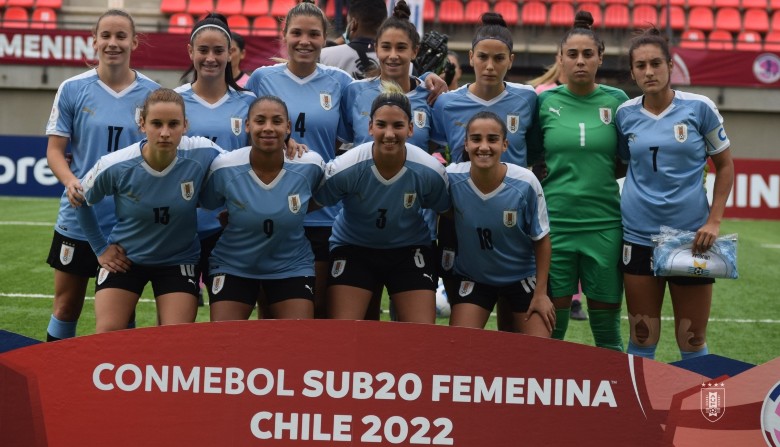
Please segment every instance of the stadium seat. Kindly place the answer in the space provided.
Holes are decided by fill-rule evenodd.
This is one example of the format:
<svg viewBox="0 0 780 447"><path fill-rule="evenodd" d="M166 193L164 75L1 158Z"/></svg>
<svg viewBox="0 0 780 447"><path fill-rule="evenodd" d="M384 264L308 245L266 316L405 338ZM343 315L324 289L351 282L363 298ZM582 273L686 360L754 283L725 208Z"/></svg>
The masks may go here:
<svg viewBox="0 0 780 447"><path fill-rule="evenodd" d="M188 14L192 15L197 19L199 19L207 13L214 11L214 0L189 0L186 11Z"/></svg>
<svg viewBox="0 0 780 447"><path fill-rule="evenodd" d="M242 14L249 17L255 17L259 16L268 15L270 10L269 0L244 0Z"/></svg>
<svg viewBox="0 0 780 447"><path fill-rule="evenodd" d="M39 7L34 10L31 17L30 28L37 29L57 29L57 15L54 9L46 7Z"/></svg>
<svg viewBox="0 0 780 447"><path fill-rule="evenodd" d="M229 25L230 30L238 33L244 35L248 33L250 29L250 23L249 19L245 16L239 14L235 14L227 17L228 27Z"/></svg>
<svg viewBox="0 0 780 447"><path fill-rule="evenodd" d="M510 26L517 25L519 21L518 3L514 0L501 0L496 2L493 8L493 11L500 14L504 17L505 22Z"/></svg>
<svg viewBox="0 0 780 447"><path fill-rule="evenodd" d="M775 52L780 54L780 31L772 31L767 34L764 40L764 44L763 49L765 51Z"/></svg>
<svg viewBox="0 0 780 447"><path fill-rule="evenodd" d="M31 8L34 4L34 0L8 0L4 3L6 7L14 7Z"/></svg>
<svg viewBox="0 0 780 447"><path fill-rule="evenodd" d="M714 28L721 30L724 30L732 32L739 32L742 28L742 20L739 11L735 8L722 8L717 10L715 17Z"/></svg>
<svg viewBox="0 0 780 447"><path fill-rule="evenodd" d="M258 16L253 20L252 25L251 35L257 36L274 37L279 37L280 33L279 28L279 20L274 17L266 15L267 16Z"/></svg>
<svg viewBox="0 0 780 447"><path fill-rule="evenodd" d="M740 0L714 0L714 8L729 8L727 7L739 8L740 6Z"/></svg>
<svg viewBox="0 0 780 447"><path fill-rule="evenodd" d="M766 9L753 8L745 11L743 19L744 31L755 31L765 33L769 31L769 18Z"/></svg>
<svg viewBox="0 0 780 447"><path fill-rule="evenodd" d="M185 13L187 5L187 0L162 0L160 4L160 12L167 15L179 13Z"/></svg>
<svg viewBox="0 0 780 447"><path fill-rule="evenodd" d="M481 23L481 16L486 12L490 11L490 4L485 0L474 0L466 2L464 14L464 22L469 23ZM431 2L429 0L425 3ZM508 23L508 25L512 25Z"/></svg>
<svg viewBox="0 0 780 447"><path fill-rule="evenodd" d="M635 7L639 5L650 5L656 7L658 6L659 2L658 0L634 0L633 2L633 6Z"/></svg>
<svg viewBox="0 0 780 447"><path fill-rule="evenodd" d="M735 48L738 51L762 51L762 46L761 37L759 33L754 31L743 31L738 34L737 40Z"/></svg>
<svg viewBox="0 0 780 447"><path fill-rule="evenodd" d="M708 50L726 50L730 51L734 49L734 45L733 38L732 34L728 31L722 30L715 30L710 33L707 46Z"/></svg>
<svg viewBox="0 0 780 447"><path fill-rule="evenodd" d="M687 0L687 4L688 8L701 7L713 8L715 5L716 7L715 2L717 0Z"/></svg>
<svg viewBox="0 0 780 447"><path fill-rule="evenodd" d="M673 6L669 9L670 21L670 25L673 30L680 30L684 29L686 25L685 16L684 10L679 6ZM663 7L659 15L658 20L659 25L660 23L660 28L665 28L667 23L667 8Z"/></svg>
<svg viewBox="0 0 780 447"><path fill-rule="evenodd" d="M704 33L702 31L689 29L688 31L683 32L681 36L680 47L684 48L693 49L706 49L706 42Z"/></svg>
<svg viewBox="0 0 780 447"><path fill-rule="evenodd" d="M177 13L170 16L169 21L168 32L178 34L186 34L190 33L195 22L192 16L188 14L184 13Z"/></svg>
<svg viewBox="0 0 780 447"><path fill-rule="evenodd" d="M521 17L523 25L539 25L544 26L547 22L547 11L546 7L543 3L536 1L531 1L524 4L522 10L522 15Z"/></svg>
<svg viewBox="0 0 780 447"><path fill-rule="evenodd" d="M649 25L658 23L659 18L657 9L655 7L647 5L640 5L634 7L632 12L631 25L632 28L647 28Z"/></svg>
<svg viewBox="0 0 780 447"><path fill-rule="evenodd" d="M626 0L604 0L604 4L607 6L614 4L628 5L630 1Z"/></svg>
<svg viewBox="0 0 780 447"><path fill-rule="evenodd" d="M580 1L576 1L577 6L578 5L589 4L596 4L601 5L601 1L599 0L578 0Z"/></svg>
<svg viewBox="0 0 780 447"><path fill-rule="evenodd" d="M768 6L767 1L768 0L742 0L741 7L744 9L756 8L760 8L766 10Z"/></svg>
<svg viewBox="0 0 780 447"><path fill-rule="evenodd" d="M771 11L775 11L780 10L780 0L769 0L769 10Z"/></svg>
<svg viewBox="0 0 780 447"><path fill-rule="evenodd" d="M604 26L604 21L602 15L601 6L596 3L585 3L579 2L577 9L579 11L585 11L590 12L594 20L593 27L596 28ZM621 5L614 5L617 6L623 6Z"/></svg>
<svg viewBox="0 0 780 447"><path fill-rule="evenodd" d="M54 10L59 10L62 6L62 0L35 0L35 8L50 8ZM5 3L4 1L1 3Z"/></svg>
<svg viewBox="0 0 780 447"><path fill-rule="evenodd" d="M216 7L215 11L221 14L226 16L230 16L234 15L241 14L242 10L242 4L241 0L216 0Z"/></svg>
<svg viewBox="0 0 780 447"><path fill-rule="evenodd" d="M29 28L29 15L27 9L17 6L6 7L2 26L5 28Z"/></svg>
<svg viewBox="0 0 780 447"><path fill-rule="evenodd" d="M327 17L332 19L336 17L336 0L327 0L327 2L324 9L323 9ZM342 17L346 17L346 11L345 7L347 2L342 0Z"/></svg>
<svg viewBox="0 0 780 447"><path fill-rule="evenodd" d="M442 0L439 5L439 10L438 14L440 23L449 24L458 24L464 22L464 8L463 3L459 0Z"/></svg>
<svg viewBox="0 0 780 447"><path fill-rule="evenodd" d="M550 25L553 26L558 26L570 28L573 26L574 20L574 13L573 6L568 3L552 3L549 11Z"/></svg>
<svg viewBox="0 0 780 447"><path fill-rule="evenodd" d="M297 4L296 0L273 0L271 4L270 13L271 16L280 17L286 17L288 12Z"/></svg>
<svg viewBox="0 0 780 447"><path fill-rule="evenodd" d="M700 29L704 31L711 31L714 27L714 18L712 9L705 7L696 7L689 10L688 21L688 28ZM673 20L671 24L675 24Z"/></svg>
<svg viewBox="0 0 780 447"><path fill-rule="evenodd" d="M629 25L629 11L627 6L618 4L613 4L606 7L604 15L604 26L608 28L627 28ZM654 11L656 8L648 7Z"/></svg>
<svg viewBox="0 0 780 447"><path fill-rule="evenodd" d="M780 10L779 10L772 12L772 17L770 31L780 31Z"/></svg>
<svg viewBox="0 0 780 447"><path fill-rule="evenodd" d="M424 7L423 14L423 18L424 22L429 23L433 23L436 18L436 3L430 0L425 2ZM334 0L329 0L332 1Z"/></svg>

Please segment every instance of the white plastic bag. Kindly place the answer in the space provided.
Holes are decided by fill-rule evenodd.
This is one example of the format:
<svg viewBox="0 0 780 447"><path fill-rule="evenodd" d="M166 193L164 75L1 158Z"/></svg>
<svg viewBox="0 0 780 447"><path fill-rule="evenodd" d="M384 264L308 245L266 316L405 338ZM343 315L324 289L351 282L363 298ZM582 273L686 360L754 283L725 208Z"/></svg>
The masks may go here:
<svg viewBox="0 0 780 447"><path fill-rule="evenodd" d="M691 249L695 236L695 232L679 230L669 227L661 226L661 234L651 237L655 245L654 252L654 275L659 276L678 276L734 279L738 278L737 263L737 234L732 234L719 236L713 246L705 253L693 254Z"/></svg>

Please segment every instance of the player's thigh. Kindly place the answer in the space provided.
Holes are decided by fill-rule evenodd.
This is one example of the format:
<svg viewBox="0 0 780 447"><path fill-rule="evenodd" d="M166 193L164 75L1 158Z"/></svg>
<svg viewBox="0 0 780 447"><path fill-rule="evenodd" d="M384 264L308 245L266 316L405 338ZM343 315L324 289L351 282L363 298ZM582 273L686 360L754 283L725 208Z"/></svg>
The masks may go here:
<svg viewBox="0 0 780 447"><path fill-rule="evenodd" d="M209 276L207 283L210 296L210 321L241 320L245 320L249 318L257 302L262 287L261 280L242 277L225 273L216 273Z"/></svg>
<svg viewBox="0 0 780 447"><path fill-rule="evenodd" d="M561 233L551 232L550 234L552 249L549 275L550 281L550 286L549 295L553 298L570 297L578 292L579 274L579 257L575 237L576 235L569 233ZM566 301L569 305L571 301Z"/></svg>
<svg viewBox="0 0 780 447"><path fill-rule="evenodd" d="M592 300L598 302L612 305L611 307L619 306L622 301L623 293L623 275L619 268L623 233L621 228L585 232L577 236L580 241L580 275L583 291L587 297L590 304Z"/></svg>
<svg viewBox="0 0 780 447"><path fill-rule="evenodd" d="M263 288L269 304L271 318L280 319L310 319L314 318L314 298L315 276L298 276L289 278L270 280L263 280Z"/></svg>

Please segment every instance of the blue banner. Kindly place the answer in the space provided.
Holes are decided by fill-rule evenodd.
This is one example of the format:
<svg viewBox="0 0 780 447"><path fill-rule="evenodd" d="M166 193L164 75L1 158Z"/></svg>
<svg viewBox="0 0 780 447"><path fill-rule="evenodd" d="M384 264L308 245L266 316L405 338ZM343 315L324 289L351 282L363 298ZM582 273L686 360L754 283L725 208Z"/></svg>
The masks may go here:
<svg viewBox="0 0 780 447"><path fill-rule="evenodd" d="M49 168L46 157L47 137L13 136L0 136L0 195L17 196L35 196L58 197L63 193L63 187Z"/></svg>

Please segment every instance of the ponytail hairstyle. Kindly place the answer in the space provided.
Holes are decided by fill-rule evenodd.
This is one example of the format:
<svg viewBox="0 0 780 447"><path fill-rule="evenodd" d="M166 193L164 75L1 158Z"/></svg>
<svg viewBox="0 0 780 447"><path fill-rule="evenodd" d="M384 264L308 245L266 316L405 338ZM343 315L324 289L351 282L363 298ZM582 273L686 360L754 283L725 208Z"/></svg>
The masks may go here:
<svg viewBox="0 0 780 447"><path fill-rule="evenodd" d="M633 66L633 52L639 47L643 45L655 45L659 47L664 55L667 63L671 63L672 61L668 39L659 29L654 26L640 31L630 40L628 55L629 53L630 66Z"/></svg>
<svg viewBox="0 0 780 447"><path fill-rule="evenodd" d="M599 56L603 55L605 48L604 42L592 29L594 20L590 12L581 10L576 13L572 29L569 30L563 37L559 46L561 54L562 54L564 44L568 41L569 38L575 35L582 35L590 37L594 42L596 44Z"/></svg>
<svg viewBox="0 0 780 447"><path fill-rule="evenodd" d="M386 81L382 81L381 86L382 91L375 99L372 104L369 117L372 122L376 110L383 106L396 106L406 113L410 123L412 114L410 101L400 86L394 82Z"/></svg>
<svg viewBox="0 0 780 447"><path fill-rule="evenodd" d="M328 20L322 10L315 4L313 0L303 0L291 9L286 16L283 29L283 34L286 35L289 25L294 17L301 16L308 16L317 18L321 21L323 29L323 37L327 35L328 27Z"/></svg>
<svg viewBox="0 0 780 447"><path fill-rule="evenodd" d="M389 29L393 28L402 30L407 34L412 44L412 49L416 52L420 46L420 36L416 28L409 20L411 12L405 0L398 0L395 5L391 16L389 17L382 23L377 32L376 41L378 42L382 34Z"/></svg>
<svg viewBox="0 0 780 447"><path fill-rule="evenodd" d="M194 43L197 36L205 30L217 30L224 34L227 41L226 51L229 51L232 38L231 32L227 24L227 20L224 15L216 13L208 13L206 16L194 24L190 39L190 44L194 50ZM225 75L224 80L227 85L237 91L245 90L236 83L233 77L232 65L228 56L225 71ZM185 72L180 79L181 82L186 82L192 72L192 82L197 81L197 71L192 63L189 68Z"/></svg>
<svg viewBox="0 0 780 447"><path fill-rule="evenodd" d="M478 29L472 41L472 51L478 42L488 39L497 40L505 44L508 48L510 54L513 52L513 46L512 33L508 28L506 22L501 14L492 12L488 12L483 14L481 18L482 24Z"/></svg>

